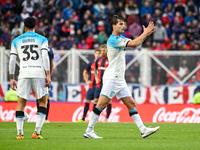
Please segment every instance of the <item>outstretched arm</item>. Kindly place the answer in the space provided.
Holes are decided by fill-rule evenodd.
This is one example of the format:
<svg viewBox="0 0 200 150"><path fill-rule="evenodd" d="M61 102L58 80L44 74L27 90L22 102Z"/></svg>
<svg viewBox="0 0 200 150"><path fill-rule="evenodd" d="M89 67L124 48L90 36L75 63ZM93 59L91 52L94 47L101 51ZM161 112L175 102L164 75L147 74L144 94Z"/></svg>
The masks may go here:
<svg viewBox="0 0 200 150"><path fill-rule="evenodd" d="M150 35L154 32L156 31L154 29L155 27L153 22L150 22L146 28L145 27L143 24L143 32L140 36L135 39L128 42L127 47L137 47Z"/></svg>

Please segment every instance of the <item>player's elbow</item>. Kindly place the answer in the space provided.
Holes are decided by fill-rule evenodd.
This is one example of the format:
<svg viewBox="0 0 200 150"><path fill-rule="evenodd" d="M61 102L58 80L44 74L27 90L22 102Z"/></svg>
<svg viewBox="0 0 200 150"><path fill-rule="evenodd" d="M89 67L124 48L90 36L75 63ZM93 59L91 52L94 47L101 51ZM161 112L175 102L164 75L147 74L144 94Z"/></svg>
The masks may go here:
<svg viewBox="0 0 200 150"><path fill-rule="evenodd" d="M140 45L137 41L133 40L129 42L128 41L127 47L138 47Z"/></svg>

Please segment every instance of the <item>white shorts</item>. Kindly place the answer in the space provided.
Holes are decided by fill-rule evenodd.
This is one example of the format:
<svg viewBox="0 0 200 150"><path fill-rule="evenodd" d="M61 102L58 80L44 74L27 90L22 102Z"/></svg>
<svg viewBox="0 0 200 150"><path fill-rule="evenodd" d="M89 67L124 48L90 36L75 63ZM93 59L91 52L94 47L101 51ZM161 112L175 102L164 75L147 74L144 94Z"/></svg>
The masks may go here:
<svg viewBox="0 0 200 150"><path fill-rule="evenodd" d="M26 99L26 100L29 99L30 94L32 87L34 91L38 98L39 99L46 95L48 95L48 87L45 87L45 82L46 84L45 78L26 78L24 79L19 79L18 82L17 89L17 93L18 97L20 97Z"/></svg>
<svg viewBox="0 0 200 150"><path fill-rule="evenodd" d="M131 96L131 94L128 88L125 80L108 79L107 79L104 79L103 82L103 86L101 92L100 96L101 95L107 97L111 99L116 95L117 99L121 99L122 98Z"/></svg>

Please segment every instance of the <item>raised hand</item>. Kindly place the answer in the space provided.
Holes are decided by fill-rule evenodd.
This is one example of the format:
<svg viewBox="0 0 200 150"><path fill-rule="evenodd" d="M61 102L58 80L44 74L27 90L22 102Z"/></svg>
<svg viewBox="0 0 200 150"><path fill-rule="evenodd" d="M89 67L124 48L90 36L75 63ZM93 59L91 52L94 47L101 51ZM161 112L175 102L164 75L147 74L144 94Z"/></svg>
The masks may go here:
<svg viewBox="0 0 200 150"><path fill-rule="evenodd" d="M146 29L144 25L142 26L143 28L144 33L148 34L146 35L148 36L155 32L154 27L155 29L154 23L153 22L149 22L148 26L147 27Z"/></svg>

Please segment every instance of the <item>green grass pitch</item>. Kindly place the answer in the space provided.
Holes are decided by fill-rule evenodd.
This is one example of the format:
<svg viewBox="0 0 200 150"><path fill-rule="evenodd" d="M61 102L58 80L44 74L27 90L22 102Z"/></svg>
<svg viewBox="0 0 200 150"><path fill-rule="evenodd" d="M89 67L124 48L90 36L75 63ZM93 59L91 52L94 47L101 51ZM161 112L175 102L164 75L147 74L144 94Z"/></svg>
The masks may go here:
<svg viewBox="0 0 200 150"><path fill-rule="evenodd" d="M44 124L42 130L42 135L45 139L32 139L31 136L34 131L35 123L24 123L24 140L16 140L16 123L12 122L0 122L0 149L3 150L17 149L24 150L22 149L31 150L29 149L37 150L41 149L42 150L79 150L79 149L86 150L96 150L100 149L105 150L166 150L200 150L200 124L166 123L145 123L146 126L160 126L160 130L156 133L145 139L142 138L138 129L134 123L103 123L97 122L95 127L95 131L98 135L103 137L103 139L87 139L82 136L87 127L88 123L54 123Z"/></svg>

